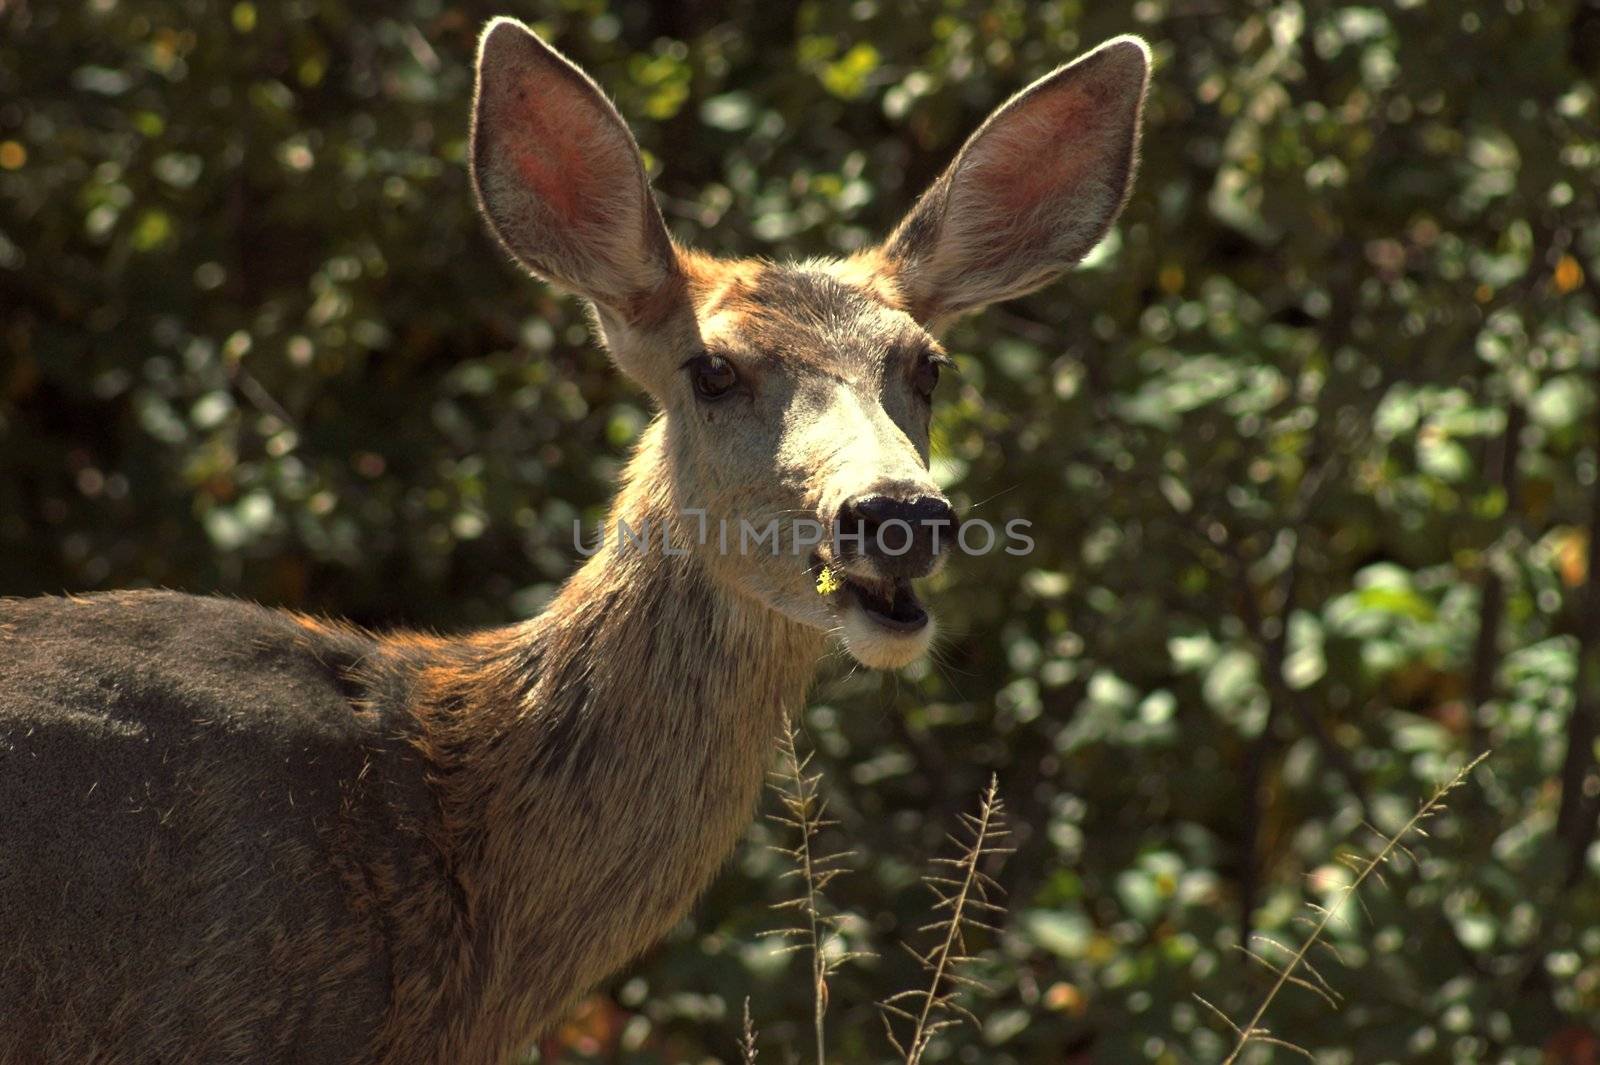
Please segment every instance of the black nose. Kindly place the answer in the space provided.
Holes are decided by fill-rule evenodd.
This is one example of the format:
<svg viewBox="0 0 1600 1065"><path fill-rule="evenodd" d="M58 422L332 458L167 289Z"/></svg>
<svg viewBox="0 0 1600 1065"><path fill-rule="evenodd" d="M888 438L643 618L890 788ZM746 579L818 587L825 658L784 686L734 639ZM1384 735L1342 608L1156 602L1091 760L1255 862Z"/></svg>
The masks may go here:
<svg viewBox="0 0 1600 1065"><path fill-rule="evenodd" d="M931 570L938 555L951 549L956 533L955 515L948 501L938 494L891 489L853 497L841 506L833 534L835 551L842 557L861 556L873 560L888 576L911 578L923 576Z"/></svg>

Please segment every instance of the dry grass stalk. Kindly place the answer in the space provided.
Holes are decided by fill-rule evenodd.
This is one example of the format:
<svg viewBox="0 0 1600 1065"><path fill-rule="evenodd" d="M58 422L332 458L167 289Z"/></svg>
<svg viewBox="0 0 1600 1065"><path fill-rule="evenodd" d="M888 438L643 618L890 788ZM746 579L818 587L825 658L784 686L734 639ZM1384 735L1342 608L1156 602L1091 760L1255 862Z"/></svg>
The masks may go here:
<svg viewBox="0 0 1600 1065"><path fill-rule="evenodd" d="M828 1004L828 979L841 965L863 954L842 949L838 917L825 908L825 887L846 871L844 863L854 852L825 853L816 846L820 831L837 823L827 818L825 802L818 793L821 774L808 772L812 755L799 756L796 743L797 733L792 727L780 741L781 763L772 785L780 799L781 811L770 816L773 822L799 835L796 846L772 848L790 860L790 867L782 877L799 879L802 887L797 897L775 905L777 909L795 912L801 924L767 933L796 940L784 952L809 952L814 1000L813 1022L817 1065L825 1065L825 1020Z"/></svg>
<svg viewBox="0 0 1600 1065"><path fill-rule="evenodd" d="M750 1007L750 1000L748 996L744 999L743 1014L743 1029L739 1045L741 1065L756 1065L759 1054L757 1046L757 1033L752 1018Z"/></svg>
<svg viewBox="0 0 1600 1065"><path fill-rule="evenodd" d="M923 879L937 899L933 909L939 918L918 931L939 933L938 941L926 954L909 949L929 978L928 987L903 991L880 1003L887 1038L907 1065L918 1065L935 1035L965 1018L977 1024L977 1018L957 1000L963 990L989 990L982 982L960 971L977 959L968 952L967 935L972 930L1000 931L993 923L1005 909L996 899L1005 893L996 880L980 868L986 859L1010 853L1002 842L1010 833L1004 826L1004 805L999 796L997 779L992 777L977 814L962 814L968 839L948 838L959 849L959 857L934 859L940 869ZM911 1024L910 1036L904 1042L895 1034L895 1018Z"/></svg>
<svg viewBox="0 0 1600 1065"><path fill-rule="evenodd" d="M1328 927L1342 912L1368 878L1382 879L1381 870L1398 852L1416 860L1404 843L1409 837L1428 835L1422 825L1443 810L1445 797L1464 783L1472 771L1489 755L1487 751L1463 766L1450 780L1440 786L1399 830L1387 836L1372 829L1381 841L1377 851L1365 860L1355 860L1349 854L1335 857L1353 871L1352 880L1338 891L1330 907L1307 903L1316 918L1306 939L1295 949L1271 937L1258 935L1251 938L1286 959L1277 963L1249 946L1239 948L1250 958L1276 975L1275 981L1246 1024L1236 1025L1222 1010L1197 994L1196 999L1233 1031L1236 1042L1222 1065L1235 1065L1248 1045L1256 1043L1283 1048L1313 1060L1311 1052L1289 1041L1274 1036L1261 1023L1266 1012L1286 986L1293 985L1312 992L1336 1009L1340 997L1308 960L1310 951L1321 942Z"/></svg>

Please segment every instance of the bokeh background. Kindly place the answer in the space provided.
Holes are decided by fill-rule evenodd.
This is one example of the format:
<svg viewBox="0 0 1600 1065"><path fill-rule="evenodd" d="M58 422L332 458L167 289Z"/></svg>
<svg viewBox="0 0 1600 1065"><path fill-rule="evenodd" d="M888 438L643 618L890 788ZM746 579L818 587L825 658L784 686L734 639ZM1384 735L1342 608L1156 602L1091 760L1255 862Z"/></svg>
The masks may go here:
<svg viewBox="0 0 1600 1065"><path fill-rule="evenodd" d="M0 595L157 585L234 595L386 625L458 629L536 613L575 563L570 520L596 521L620 463L651 412L589 340L580 306L516 274L475 219L463 163L474 34L490 14L520 15L595 74L636 128L674 233L711 251L783 257L850 251L884 233L991 107L1034 77L1116 32L1142 33L1157 55L1138 190L1116 232L1064 283L957 327L936 421L937 476L982 516L1033 521L1038 551L961 560L930 590L951 631L936 662L885 678L826 664L803 723L854 870L830 888L850 946L878 955L843 967L830 989L830 1061L886 1061L873 1003L914 979L899 939L915 941L929 901L915 879L993 772L1015 817L1006 931L985 941L990 995L973 1001L982 1026L949 1032L928 1060L1030 1065L1220 1061L1228 1041L1195 992L1242 1020L1270 979L1236 952L1246 928L1292 939L1298 916L1349 876L1334 856L1364 841L1363 820L1389 830L1470 754L1494 748L1409 863L1369 889L1321 966L1343 1008L1290 990L1267 1023L1326 1062L1593 1064L1600 1053L1600 790L1595 741L1600 712L1600 414L1599 5L1571 0L1457 2L952 0L553 2L410 0L3 0L0 4ZM788 890L761 826L690 921L534 1056L634 1064L733 1061L740 1003L749 996L767 1062L809 1061L809 970L760 935Z"/></svg>

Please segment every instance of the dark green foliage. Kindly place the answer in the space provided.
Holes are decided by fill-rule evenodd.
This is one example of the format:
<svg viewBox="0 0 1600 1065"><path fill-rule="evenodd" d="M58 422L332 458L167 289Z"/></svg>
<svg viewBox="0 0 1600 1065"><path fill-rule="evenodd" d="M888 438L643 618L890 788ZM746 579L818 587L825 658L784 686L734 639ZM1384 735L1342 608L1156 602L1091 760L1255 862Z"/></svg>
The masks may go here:
<svg viewBox="0 0 1600 1065"><path fill-rule="evenodd" d="M981 517L1031 519L1037 552L959 560L929 592L950 633L937 662L888 679L827 666L804 724L837 825L821 845L860 854L829 892L848 949L873 951L831 979L830 1062L886 1060L874 1002L917 981L916 963L895 945L928 921L917 875L995 772L1018 847L1000 874L1011 907L975 1030L951 1029L926 1060L1033 1064L1220 1061L1229 1041L1191 993L1245 1016L1268 982L1237 955L1242 922L1289 940L1304 897L1336 889L1334 855L1365 819L1392 831L1456 764L1496 748L1417 851L1421 866L1364 893L1370 910L1333 935L1345 963L1317 962L1345 1002L1340 1012L1290 988L1266 1021L1325 1062L1583 1062L1600 1006L1600 903L1594 725L1600 718L1600 592L1591 540L1598 504L1600 9L1582 0L1385 3L1015 0L561 4L6 0L0 3L0 595L151 585L227 593L384 624L454 628L529 615L574 564L570 519L593 518L649 409L588 341L582 308L515 274L474 216L463 163L473 38L489 14L524 16L594 74L634 125L676 235L713 251L782 257L846 251L884 234L990 108L1032 78L1116 32L1141 32L1157 51L1141 178L1115 234L1064 284L955 328L935 432L939 475L956 501ZM563 1036L566 1059L645 1063L738 1059L741 1002L750 995L764 1062L807 1048L812 1014L807 966L761 936L786 888L763 827L687 926Z"/></svg>

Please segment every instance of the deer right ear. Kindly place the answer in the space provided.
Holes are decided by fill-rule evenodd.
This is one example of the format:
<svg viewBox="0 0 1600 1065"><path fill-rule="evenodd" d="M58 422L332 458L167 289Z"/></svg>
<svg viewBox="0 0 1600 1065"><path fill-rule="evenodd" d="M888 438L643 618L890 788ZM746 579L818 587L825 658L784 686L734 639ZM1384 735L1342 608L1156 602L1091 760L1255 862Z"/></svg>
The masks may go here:
<svg viewBox="0 0 1600 1065"><path fill-rule="evenodd" d="M480 41L471 135L471 173L481 210L497 238L518 260L536 274L595 303L604 327L650 325L672 306L671 293L681 287L676 254L648 183L637 145L616 109L586 74L517 21L501 17L490 22Z"/></svg>
<svg viewBox="0 0 1600 1065"><path fill-rule="evenodd" d="M952 164L920 199L881 249L913 316L935 328L966 312L1040 288L1082 258L1107 232L1127 199L1132 181L1149 70L1149 48L1138 38L1121 36L1033 83L995 111L965 144Z"/></svg>

